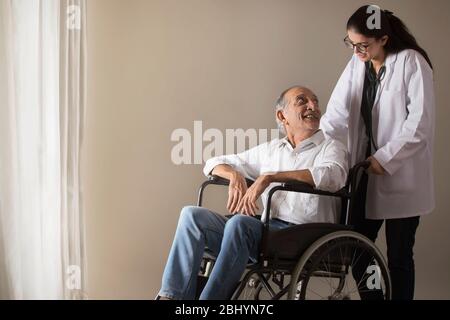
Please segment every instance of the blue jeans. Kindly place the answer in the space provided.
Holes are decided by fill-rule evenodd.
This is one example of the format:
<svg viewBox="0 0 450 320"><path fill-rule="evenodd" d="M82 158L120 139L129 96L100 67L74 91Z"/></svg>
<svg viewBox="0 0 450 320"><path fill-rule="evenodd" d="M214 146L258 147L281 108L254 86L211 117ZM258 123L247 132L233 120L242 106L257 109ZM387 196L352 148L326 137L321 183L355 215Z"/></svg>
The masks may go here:
<svg viewBox="0 0 450 320"><path fill-rule="evenodd" d="M205 248L212 255L217 257L213 270L199 299L211 299L218 300L229 299L234 291L244 271L249 260L256 263L259 251L259 246L262 236L262 222L254 217L238 214L231 218L227 218L219 214L202 207L189 206L182 208L174 240L163 275L161 289L158 295L178 300L194 300L196 291L197 278ZM270 229L282 229L289 225L277 220L271 220Z"/></svg>

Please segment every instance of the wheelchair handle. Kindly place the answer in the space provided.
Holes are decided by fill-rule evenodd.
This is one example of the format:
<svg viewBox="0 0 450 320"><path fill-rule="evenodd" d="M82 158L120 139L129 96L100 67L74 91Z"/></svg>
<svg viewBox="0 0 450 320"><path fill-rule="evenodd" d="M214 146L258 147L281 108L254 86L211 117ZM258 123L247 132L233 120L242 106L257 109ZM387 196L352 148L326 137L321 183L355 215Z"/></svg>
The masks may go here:
<svg viewBox="0 0 450 320"><path fill-rule="evenodd" d="M356 186L354 185L356 182L358 174L361 170L362 169L367 170L370 166L370 161L365 160L356 164L356 165L351 168L347 179L346 186L347 187L351 187L353 184L354 188Z"/></svg>
<svg viewBox="0 0 450 320"><path fill-rule="evenodd" d="M346 225L350 225L352 221L352 217L350 216L354 214L354 210L356 198L356 190L358 186L358 178L363 170L367 170L370 166L370 161L365 160L359 163L352 167L349 173L348 179L346 187L350 195L350 199L349 204L347 207L345 222Z"/></svg>

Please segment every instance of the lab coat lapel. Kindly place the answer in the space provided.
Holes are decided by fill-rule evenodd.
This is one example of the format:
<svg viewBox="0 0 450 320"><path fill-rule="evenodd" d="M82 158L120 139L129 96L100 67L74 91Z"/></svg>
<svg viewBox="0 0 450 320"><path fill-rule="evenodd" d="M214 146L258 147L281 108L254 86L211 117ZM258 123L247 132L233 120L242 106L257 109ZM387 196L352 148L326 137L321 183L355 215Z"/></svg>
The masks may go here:
<svg viewBox="0 0 450 320"><path fill-rule="evenodd" d="M365 73L365 64L363 63L358 63L358 67L356 70L355 75L355 79L353 79L355 93L355 100L353 105L357 107L358 108L360 108L362 100L363 89L364 85Z"/></svg>
<svg viewBox="0 0 450 320"><path fill-rule="evenodd" d="M362 120L360 111L362 98L365 75L365 65L362 61L357 61L356 67L352 78L352 97L351 108L354 109L350 112L351 116L350 123L353 123L355 125L350 126L351 130L349 137L349 141L350 163L351 166L355 165L359 160L359 155L360 143L359 139L364 133L364 128L362 125Z"/></svg>
<svg viewBox="0 0 450 320"><path fill-rule="evenodd" d="M374 109L378 108L378 104L380 97L385 85L389 82L392 76L392 74L394 70L394 64L397 58L397 54L391 54L387 56L385 64L386 68L385 75L383 79L381 80L379 89L377 92L376 97L374 102L374 106L372 110L373 113Z"/></svg>

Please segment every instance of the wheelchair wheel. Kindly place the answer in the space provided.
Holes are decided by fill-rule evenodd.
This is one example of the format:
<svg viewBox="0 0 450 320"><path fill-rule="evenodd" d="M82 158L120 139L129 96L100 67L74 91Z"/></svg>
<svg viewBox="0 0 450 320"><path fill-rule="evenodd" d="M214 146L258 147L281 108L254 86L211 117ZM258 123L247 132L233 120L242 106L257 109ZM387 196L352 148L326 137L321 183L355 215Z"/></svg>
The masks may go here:
<svg viewBox="0 0 450 320"><path fill-rule="evenodd" d="M258 276L254 275L249 278L241 292L238 297L235 298L238 300L260 300L260 295L263 288L263 286Z"/></svg>
<svg viewBox="0 0 450 320"><path fill-rule="evenodd" d="M391 296L391 284L387 265L383 256L377 247L369 239L358 233L351 231L339 231L327 235L319 239L310 246L301 257L292 274L288 295L288 299L313 300L323 299L328 300L349 300L362 299L367 300L372 299L389 300Z"/></svg>

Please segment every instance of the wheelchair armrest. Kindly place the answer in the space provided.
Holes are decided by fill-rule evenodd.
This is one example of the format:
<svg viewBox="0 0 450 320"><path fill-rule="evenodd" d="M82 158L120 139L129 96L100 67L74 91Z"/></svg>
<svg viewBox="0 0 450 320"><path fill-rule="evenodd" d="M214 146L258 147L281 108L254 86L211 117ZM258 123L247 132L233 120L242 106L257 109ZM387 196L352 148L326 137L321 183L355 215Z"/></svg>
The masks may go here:
<svg viewBox="0 0 450 320"><path fill-rule="evenodd" d="M358 163L350 170L346 184L343 188L334 193L317 189L307 183L300 181L293 181L282 184L280 188L276 188L278 189L273 191L275 192L280 190L287 191L305 193L346 198L350 198L350 191L356 188L357 178L359 173L366 169L370 167L370 161L363 161Z"/></svg>
<svg viewBox="0 0 450 320"><path fill-rule="evenodd" d="M280 190L291 192L313 194L329 196L338 197L349 197L348 192L346 187L344 187L336 192L331 192L318 189L315 188L309 184L305 182L299 181L291 181L293 182L289 182L282 184L283 188Z"/></svg>
<svg viewBox="0 0 450 320"><path fill-rule="evenodd" d="M308 183L299 181L291 181L293 182L284 183L280 185L272 187L269 191L267 200L265 208L266 212L264 216L263 222L266 229L268 229L269 225L270 213L271 202L273 194L278 191L295 192L300 193L313 194L327 196L342 198L349 198L350 196L347 187L345 187L336 192L332 192L316 189Z"/></svg>
<svg viewBox="0 0 450 320"><path fill-rule="evenodd" d="M215 175L209 175L208 178L208 182L209 180L210 184L221 185L228 186L230 181L229 180L219 176ZM253 180L246 178L245 178L247 185L247 187L250 187L254 182Z"/></svg>
<svg viewBox="0 0 450 320"><path fill-rule="evenodd" d="M230 181L229 180L216 175L209 175L207 180L203 182L199 189L198 194L197 206L202 206L204 189L209 185L217 185L228 186ZM247 187L250 187L254 182L253 180L246 178Z"/></svg>
<svg viewBox="0 0 450 320"><path fill-rule="evenodd" d="M290 190L285 190L287 191L300 192L310 193L314 192L314 188L309 184L305 182L299 181L290 181L292 182L287 182L281 185L285 188Z"/></svg>

